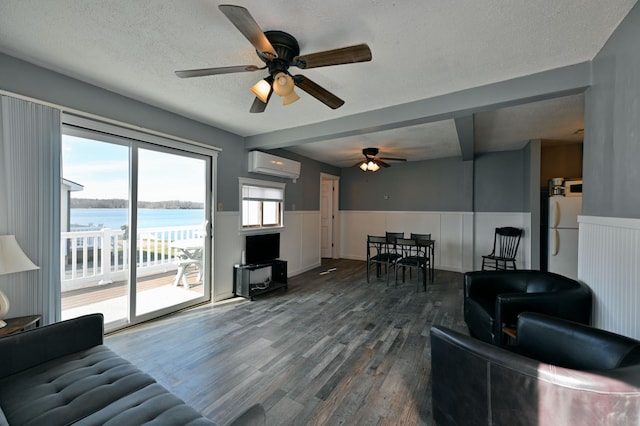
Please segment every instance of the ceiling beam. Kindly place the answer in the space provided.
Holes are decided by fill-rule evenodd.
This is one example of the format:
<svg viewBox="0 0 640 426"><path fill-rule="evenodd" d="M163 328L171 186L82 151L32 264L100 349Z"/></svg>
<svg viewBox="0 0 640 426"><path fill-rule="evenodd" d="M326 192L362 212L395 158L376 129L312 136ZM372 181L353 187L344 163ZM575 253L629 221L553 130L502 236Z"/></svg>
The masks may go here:
<svg viewBox="0 0 640 426"><path fill-rule="evenodd" d="M469 116L459 117L454 119L461 151L463 161L473 160L474 156L474 115L467 115Z"/></svg>
<svg viewBox="0 0 640 426"><path fill-rule="evenodd" d="M308 143L359 135L448 119L466 117L477 112L543 100L583 92L591 83L591 62L585 62L572 65L439 96L307 125L245 137L245 148L250 149L268 149L283 148Z"/></svg>

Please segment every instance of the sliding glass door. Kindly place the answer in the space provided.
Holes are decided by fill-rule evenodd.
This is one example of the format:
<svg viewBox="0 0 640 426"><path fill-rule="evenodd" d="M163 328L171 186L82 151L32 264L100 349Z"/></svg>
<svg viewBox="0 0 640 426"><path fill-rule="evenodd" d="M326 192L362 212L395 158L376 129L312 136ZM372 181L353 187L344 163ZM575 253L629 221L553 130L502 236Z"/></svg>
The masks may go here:
<svg viewBox="0 0 640 426"><path fill-rule="evenodd" d="M210 229L213 157L202 153L190 151L181 143L178 147L160 144L66 124L63 131L61 264L62 268L61 317L66 319L93 312L104 313L106 330L110 330L165 314L210 299L211 290L211 246Z"/></svg>
<svg viewBox="0 0 640 426"><path fill-rule="evenodd" d="M136 255L136 263L138 267L136 293L136 315L140 316L200 298L204 295L205 255L205 245L208 223L205 213L206 200L207 162L204 158L165 151L139 148L138 153L137 199L136 218L138 233ZM167 269L167 260L172 261L170 274L159 273ZM143 276L153 278L142 280Z"/></svg>

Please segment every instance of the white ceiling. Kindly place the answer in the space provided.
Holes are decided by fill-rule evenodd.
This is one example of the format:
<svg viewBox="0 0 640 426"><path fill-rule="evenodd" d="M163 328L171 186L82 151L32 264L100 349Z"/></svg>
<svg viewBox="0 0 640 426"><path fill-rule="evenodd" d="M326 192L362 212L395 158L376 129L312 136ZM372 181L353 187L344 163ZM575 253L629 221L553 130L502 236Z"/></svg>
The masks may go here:
<svg viewBox="0 0 640 426"><path fill-rule="evenodd" d="M262 66L252 46L218 9L219 1L201 0L180 1L170 0L1 0L0 5L0 48L1 52L246 137L313 124L450 93L591 60L637 0L448 0L351 0L300 0L242 1L235 3L247 8L263 30L283 30L297 37L303 54L362 43L370 45L373 61L299 71L346 101L344 106L334 111L298 89L302 100L285 108L274 95L264 114L249 114L253 97L248 88L267 73L255 72L186 79L176 78L174 70L252 64ZM583 95L572 96L479 113L475 116L475 152L517 148L530 139L582 140L574 131L583 126ZM378 146L383 156L399 156L414 160L461 155L458 137L453 119L344 138L309 143L288 149L337 166L353 165L363 147Z"/></svg>

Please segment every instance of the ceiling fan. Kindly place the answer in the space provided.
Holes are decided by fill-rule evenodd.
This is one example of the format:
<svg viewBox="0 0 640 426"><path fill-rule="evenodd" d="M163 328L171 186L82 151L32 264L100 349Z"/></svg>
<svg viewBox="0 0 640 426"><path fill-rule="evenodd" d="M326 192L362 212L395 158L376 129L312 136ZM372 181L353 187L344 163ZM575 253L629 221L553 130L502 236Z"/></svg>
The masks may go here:
<svg viewBox="0 0 640 426"><path fill-rule="evenodd" d="M256 113L263 113L273 92L282 97L284 106L300 99L293 89L295 85L331 108L336 109L343 105L344 101L303 75L290 75L289 66L305 69L335 65L370 61L373 57L367 44L362 44L319 52L301 56L297 40L288 33L281 31L263 31L246 8L234 5L218 5L221 11L249 41L256 49L258 57L266 64L263 68L252 65L246 65L175 71L177 77L184 78L253 71L266 70L270 74L251 88L256 97L249 112Z"/></svg>
<svg viewBox="0 0 640 426"><path fill-rule="evenodd" d="M358 167L365 172L370 171L374 172L379 170L382 167L390 167L390 165L382 160L391 161L395 161L406 162L407 160L403 158L383 157L376 157L379 152L379 148L364 148L362 152L364 156L364 160L362 160L355 164L354 167Z"/></svg>

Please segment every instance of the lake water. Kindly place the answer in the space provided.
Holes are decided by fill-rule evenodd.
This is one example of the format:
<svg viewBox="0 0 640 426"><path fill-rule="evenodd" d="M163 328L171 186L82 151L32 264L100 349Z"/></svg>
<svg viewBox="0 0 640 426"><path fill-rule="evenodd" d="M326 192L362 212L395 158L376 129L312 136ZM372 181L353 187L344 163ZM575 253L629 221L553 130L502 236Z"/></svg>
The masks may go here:
<svg viewBox="0 0 640 426"><path fill-rule="evenodd" d="M199 225L204 219L204 209L138 209L138 228L148 228L159 227ZM126 225L128 221L128 209L87 208L85 209L78 209L72 208L70 211L70 221L72 230L78 230L82 228L98 229L101 228L120 229L122 225Z"/></svg>

